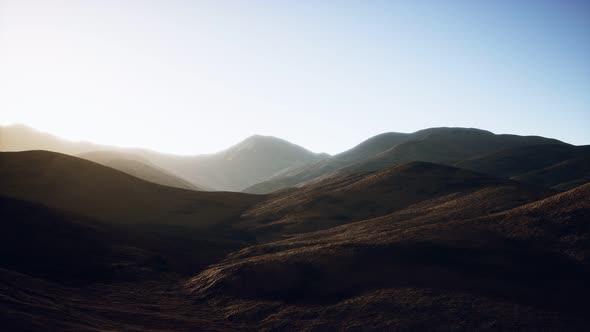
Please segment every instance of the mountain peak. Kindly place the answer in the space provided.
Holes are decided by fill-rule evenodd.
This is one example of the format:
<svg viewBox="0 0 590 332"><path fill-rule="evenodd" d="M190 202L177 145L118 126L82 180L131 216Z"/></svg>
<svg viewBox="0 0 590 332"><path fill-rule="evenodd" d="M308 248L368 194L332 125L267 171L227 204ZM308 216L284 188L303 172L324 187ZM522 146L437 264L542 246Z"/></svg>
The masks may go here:
<svg viewBox="0 0 590 332"><path fill-rule="evenodd" d="M313 154L312 152L302 147L282 139L273 136L269 136L261 135L256 134L248 137L242 141L230 147L222 152L225 154L233 154L238 153L242 151L249 151L263 149L269 152L277 150L286 149L299 152L305 154Z"/></svg>

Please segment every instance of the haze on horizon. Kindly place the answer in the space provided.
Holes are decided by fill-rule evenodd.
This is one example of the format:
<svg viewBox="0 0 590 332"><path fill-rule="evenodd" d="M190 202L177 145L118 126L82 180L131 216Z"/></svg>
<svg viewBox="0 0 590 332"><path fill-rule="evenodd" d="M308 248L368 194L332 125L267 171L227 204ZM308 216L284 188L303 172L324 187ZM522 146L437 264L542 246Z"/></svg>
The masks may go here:
<svg viewBox="0 0 590 332"><path fill-rule="evenodd" d="M429 127L450 126L473 127L504 133L552 137L574 144L590 144L590 2L586 1L413 1L332 2L302 1L257 1L241 2L219 1L56 1L0 0L0 124L22 123L64 138L121 146L137 146L170 153L194 154L219 151L253 134L278 136L317 152L338 153L371 136L387 131L410 132Z"/></svg>

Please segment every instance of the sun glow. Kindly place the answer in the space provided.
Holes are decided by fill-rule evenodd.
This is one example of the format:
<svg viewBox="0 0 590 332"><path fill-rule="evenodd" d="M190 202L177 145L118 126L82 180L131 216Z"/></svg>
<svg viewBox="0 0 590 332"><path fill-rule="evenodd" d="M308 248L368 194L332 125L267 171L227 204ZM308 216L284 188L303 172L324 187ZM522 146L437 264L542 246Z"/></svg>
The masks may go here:
<svg viewBox="0 0 590 332"><path fill-rule="evenodd" d="M576 17L574 10L554 19L555 29L537 26L535 12L525 17L502 17L507 28L488 31L500 13L470 5L460 12L438 11L436 3L415 7L399 4L364 6L348 4L337 7L292 3L284 5L186 2L46 1L0 1L0 124L21 123L67 138L124 146L138 146L176 153L206 153L220 150L252 134L276 135L317 151L337 153L374 134L389 131L411 132L425 127L444 126L480 127L498 132L545 135L580 144L590 141L588 125L590 72L588 40L579 41L566 33L589 26L588 19ZM531 47L525 49L517 40L529 38ZM471 21L474 14L481 19L477 24ZM581 117L588 121L573 121Z"/></svg>

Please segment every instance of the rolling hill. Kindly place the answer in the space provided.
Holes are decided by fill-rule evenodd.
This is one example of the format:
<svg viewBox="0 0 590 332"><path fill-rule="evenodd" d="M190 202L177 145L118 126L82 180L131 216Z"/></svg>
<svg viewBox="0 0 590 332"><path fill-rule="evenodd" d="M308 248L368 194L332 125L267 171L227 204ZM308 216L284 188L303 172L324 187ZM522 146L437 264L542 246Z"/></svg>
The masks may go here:
<svg viewBox="0 0 590 332"><path fill-rule="evenodd" d="M568 190L590 182L590 156L586 156L584 157L574 158L563 161L545 168L535 170L513 177L513 179L523 182L535 184L560 190Z"/></svg>
<svg viewBox="0 0 590 332"><path fill-rule="evenodd" d="M65 221L73 221L77 225L87 221L92 225L100 224L100 230L109 229L106 246L111 247L109 240L116 238L122 239L122 246L139 248L137 252L154 252L165 259L167 265L172 271L186 274L195 272L232 251L253 243L252 236L234 229L232 225L247 208L262 200L262 196L223 192L203 192L180 189L151 183L93 162L63 154L44 151L0 152L0 196L61 211L72 217L60 223L72 229Z"/></svg>
<svg viewBox="0 0 590 332"><path fill-rule="evenodd" d="M552 166L570 159L590 157L590 146L576 146L560 144L551 144L549 145L537 145L513 148L504 150L477 158L464 160L455 164L455 166L493 175L508 178L513 177Z"/></svg>
<svg viewBox="0 0 590 332"><path fill-rule="evenodd" d="M504 200L484 209L481 204L476 205L480 212L493 212L515 206L551 195L553 191L521 184L514 181L500 179L458 168L423 162L413 162L374 172L355 173L351 175L329 177L306 185L300 188L295 188L277 193L246 211L238 225L242 225L260 237L268 236L274 237L329 228L343 224L382 216L425 201L455 199L467 195L475 196L481 193L503 196Z"/></svg>
<svg viewBox="0 0 590 332"><path fill-rule="evenodd" d="M390 166L415 161L422 161L450 165L465 160L479 157L510 148L530 146L544 144L566 145L565 143L552 139L534 136L496 135L488 131L469 128L430 128L410 134L391 133L379 135L368 140L350 150L334 156L326 160L315 163L249 187L243 192L256 193L267 193L293 186L305 184L306 182L334 175L345 175L360 172L380 170Z"/></svg>
<svg viewBox="0 0 590 332"><path fill-rule="evenodd" d="M248 206L261 199L256 196L237 193L213 192L198 192L159 185L136 178L122 172L82 159L58 153L43 151L28 151L26 152L6 152L0 153L0 194L41 204L93 218L99 221L130 224L143 223L187 224L203 227L215 224L237 215Z"/></svg>
<svg viewBox="0 0 590 332"><path fill-rule="evenodd" d="M584 307L590 291L586 281L590 275L589 252L590 184L567 192L511 209L488 214L499 203L508 204L512 200L493 190L460 197L430 200L384 216L243 249L202 272L186 284L187 291L199 301L205 301L219 307L229 319L249 321L255 329L335 330L360 328L372 330L580 330L589 323Z"/></svg>
<svg viewBox="0 0 590 332"><path fill-rule="evenodd" d="M93 331L296 330L443 330L584 330L590 325L585 304L590 296L590 199L588 150L545 138L498 135L475 129L437 128L409 134L390 133L377 136L344 153L331 157L316 154L276 138L255 136L221 153L209 156L185 157L156 154L160 164L153 163L148 152L109 150L82 154L86 159L49 151L0 152L0 327L11 331L84 330ZM222 187L242 185L269 176L274 180L260 184L297 185L264 195L229 192L204 192L173 187L182 172L203 176ZM161 165L178 168L174 174Z"/></svg>

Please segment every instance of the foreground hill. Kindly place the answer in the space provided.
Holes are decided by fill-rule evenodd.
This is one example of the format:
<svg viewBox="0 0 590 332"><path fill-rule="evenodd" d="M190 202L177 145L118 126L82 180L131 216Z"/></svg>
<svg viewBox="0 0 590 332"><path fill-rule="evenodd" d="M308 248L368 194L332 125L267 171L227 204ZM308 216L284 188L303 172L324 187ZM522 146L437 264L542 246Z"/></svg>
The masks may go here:
<svg viewBox="0 0 590 332"><path fill-rule="evenodd" d="M423 161L448 165L452 165L463 160L479 157L492 153L511 148L547 144L566 145L565 143L552 139L534 136L498 135L483 130L467 128L430 128L410 134L391 133L379 135L364 142L352 149L330 158L301 168L247 188L244 192L259 193L266 193L292 186L300 185L312 180L334 175L344 175L383 169L391 166L413 161Z"/></svg>
<svg viewBox="0 0 590 332"><path fill-rule="evenodd" d="M83 159L44 151L0 153L0 222L3 232L0 236L0 326L12 331L85 330L93 331L296 330L584 330L589 322L584 308L588 297L589 251L590 184L555 196L552 190L453 167L423 162L403 164L379 171L329 177L304 186L265 196L218 192L198 192L157 185Z"/></svg>
<svg viewBox="0 0 590 332"><path fill-rule="evenodd" d="M0 196L0 262L0 269L6 269L36 277L66 284L82 284L99 281L136 280L163 267L163 263L156 254L130 245L122 240L129 236L89 219L28 202Z"/></svg>
<svg viewBox="0 0 590 332"><path fill-rule="evenodd" d="M185 189L194 190L205 190L204 188L200 188L193 184L158 167L141 157L127 153L111 151L94 151L76 155L81 158L92 161L123 172L144 180L158 184Z"/></svg>
<svg viewBox="0 0 590 332"><path fill-rule="evenodd" d="M385 216L244 249L204 271L187 283L187 289L196 299L219 307L230 320L249 321L256 329L271 330L281 329L310 330L319 329L410 330L584 330L589 322L585 306L590 290L586 280L590 277L590 226L590 184L570 191L512 209L488 215L488 211L505 198L492 190L455 198L451 196L420 203Z"/></svg>
<svg viewBox="0 0 590 332"><path fill-rule="evenodd" d="M265 198L260 196L223 192L202 192L180 189L151 183L99 164L67 155L44 151L0 152L0 195L66 212L77 217L70 219L77 224L90 220L94 226L97 221L102 229L109 228L106 246L111 248L111 240L115 237L123 239L118 245L140 249L136 253L152 252L163 258L170 271L183 274L194 273L232 251L254 243L252 236L243 232L235 231L232 225L246 209ZM8 231L4 234L18 238L24 237ZM14 213L16 223L20 217L18 211ZM60 243L49 238L50 243ZM159 265L149 267L157 269Z"/></svg>

